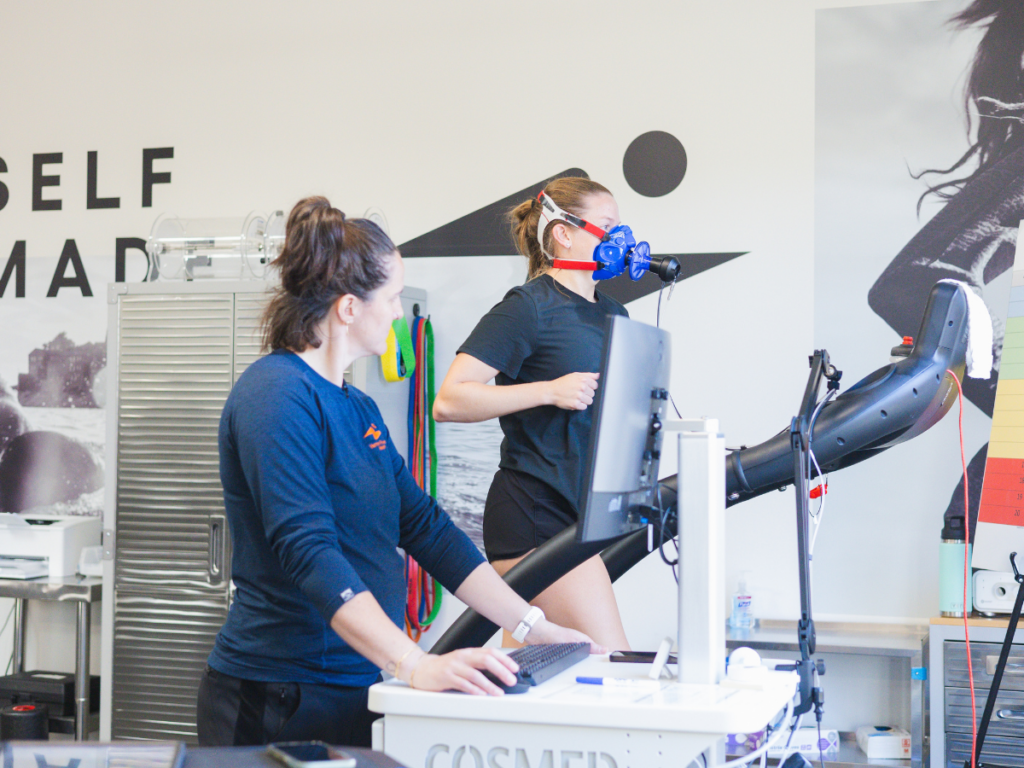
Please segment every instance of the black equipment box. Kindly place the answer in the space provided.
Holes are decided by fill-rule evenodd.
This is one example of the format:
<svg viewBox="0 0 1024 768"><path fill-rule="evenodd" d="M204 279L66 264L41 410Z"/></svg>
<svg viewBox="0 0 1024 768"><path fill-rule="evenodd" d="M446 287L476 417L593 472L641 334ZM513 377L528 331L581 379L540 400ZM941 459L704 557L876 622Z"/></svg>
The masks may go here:
<svg viewBox="0 0 1024 768"><path fill-rule="evenodd" d="M49 704L50 716L75 716L75 674L36 670L0 677L0 701L9 704L16 704L30 701ZM90 711L95 712L99 710L100 677L93 675L90 679Z"/></svg>

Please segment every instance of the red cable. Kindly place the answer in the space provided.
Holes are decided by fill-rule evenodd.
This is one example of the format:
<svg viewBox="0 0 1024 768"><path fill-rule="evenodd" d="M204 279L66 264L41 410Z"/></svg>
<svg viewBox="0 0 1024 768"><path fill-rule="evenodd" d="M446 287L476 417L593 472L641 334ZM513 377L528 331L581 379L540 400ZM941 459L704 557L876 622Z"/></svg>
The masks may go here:
<svg viewBox="0 0 1024 768"><path fill-rule="evenodd" d="M967 467L965 456L962 421L963 411L963 394L961 384L955 373L947 368L947 372L951 375L957 386L959 399L959 430L960 448L964 479L965 529L963 607L966 652L971 695L972 731L971 767L977 768L977 720L975 690L970 646L968 616L969 615L967 593L968 592L970 535L969 530L969 500Z"/></svg>
<svg viewBox="0 0 1024 768"><path fill-rule="evenodd" d="M422 632L422 628L419 623L418 616L418 608L419 596L418 591L420 566L412 557L407 558L410 573L409 582L409 588L407 594L406 617L407 631L412 630L409 634L415 642L419 640Z"/></svg>
<svg viewBox="0 0 1024 768"><path fill-rule="evenodd" d="M413 429L409 468L417 484L426 491L428 468L426 381L426 322L414 322L414 348L416 352L415 372L410 378L410 385L413 389L412 416ZM439 587L417 561L407 554L406 559L407 598L405 623L407 632L414 641L418 641L422 635L431 625L424 621L431 616L437 600Z"/></svg>

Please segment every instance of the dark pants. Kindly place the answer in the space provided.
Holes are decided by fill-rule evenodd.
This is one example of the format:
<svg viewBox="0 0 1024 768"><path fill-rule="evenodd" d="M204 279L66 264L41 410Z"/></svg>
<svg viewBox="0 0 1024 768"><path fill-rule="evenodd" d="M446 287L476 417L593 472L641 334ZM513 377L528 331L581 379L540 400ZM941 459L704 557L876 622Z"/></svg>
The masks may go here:
<svg viewBox="0 0 1024 768"><path fill-rule="evenodd" d="M330 744L371 747L371 724L378 716L367 709L368 688L298 683L261 682L240 679L217 671L207 666L200 684L197 703L198 742L202 746L251 746L283 741L321 740Z"/></svg>

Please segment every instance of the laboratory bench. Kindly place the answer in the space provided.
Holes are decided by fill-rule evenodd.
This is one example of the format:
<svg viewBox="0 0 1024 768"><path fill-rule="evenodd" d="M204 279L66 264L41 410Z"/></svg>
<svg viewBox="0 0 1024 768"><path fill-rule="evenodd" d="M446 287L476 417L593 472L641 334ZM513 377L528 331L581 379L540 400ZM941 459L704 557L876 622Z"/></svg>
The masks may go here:
<svg viewBox="0 0 1024 768"><path fill-rule="evenodd" d="M607 656L591 656L524 693L491 698L414 690L396 680L375 684L369 691L368 708L385 716L375 724L374 745L404 764L434 768L458 768L469 765L553 765L568 768L681 768L708 750L714 750L729 733L753 731L763 727L783 711L795 692L797 678L794 672L770 672L757 687L678 683L674 680L652 681L647 677L651 664L609 663ZM578 683L577 676L632 681L634 685L590 685Z"/></svg>

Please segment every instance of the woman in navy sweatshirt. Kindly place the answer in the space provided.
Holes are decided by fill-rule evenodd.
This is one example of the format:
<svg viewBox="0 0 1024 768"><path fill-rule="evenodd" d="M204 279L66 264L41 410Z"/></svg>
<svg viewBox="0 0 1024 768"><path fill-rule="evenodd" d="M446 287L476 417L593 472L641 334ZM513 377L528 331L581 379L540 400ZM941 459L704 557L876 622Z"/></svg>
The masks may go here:
<svg viewBox="0 0 1024 768"><path fill-rule="evenodd" d="M276 262L282 280L263 317L264 346L272 352L248 367L227 398L220 425L220 469L233 546L232 577L237 590L225 624L219 633L200 686L197 715L201 745L257 744L288 740L319 739L336 744L369 745L372 715L367 709L367 691L383 669L415 688L497 695L503 692L483 675L482 669L511 685L517 665L495 649L464 649L440 656L425 653L401 630L406 592L401 546L462 601L504 628L526 634L526 643L589 641L586 636L546 621L500 579L472 544L410 476L372 399L343 380L343 373L356 358L384 353L391 323L402 316L403 263L390 238L369 219L348 219L321 196L301 200L289 214L285 245Z"/></svg>

